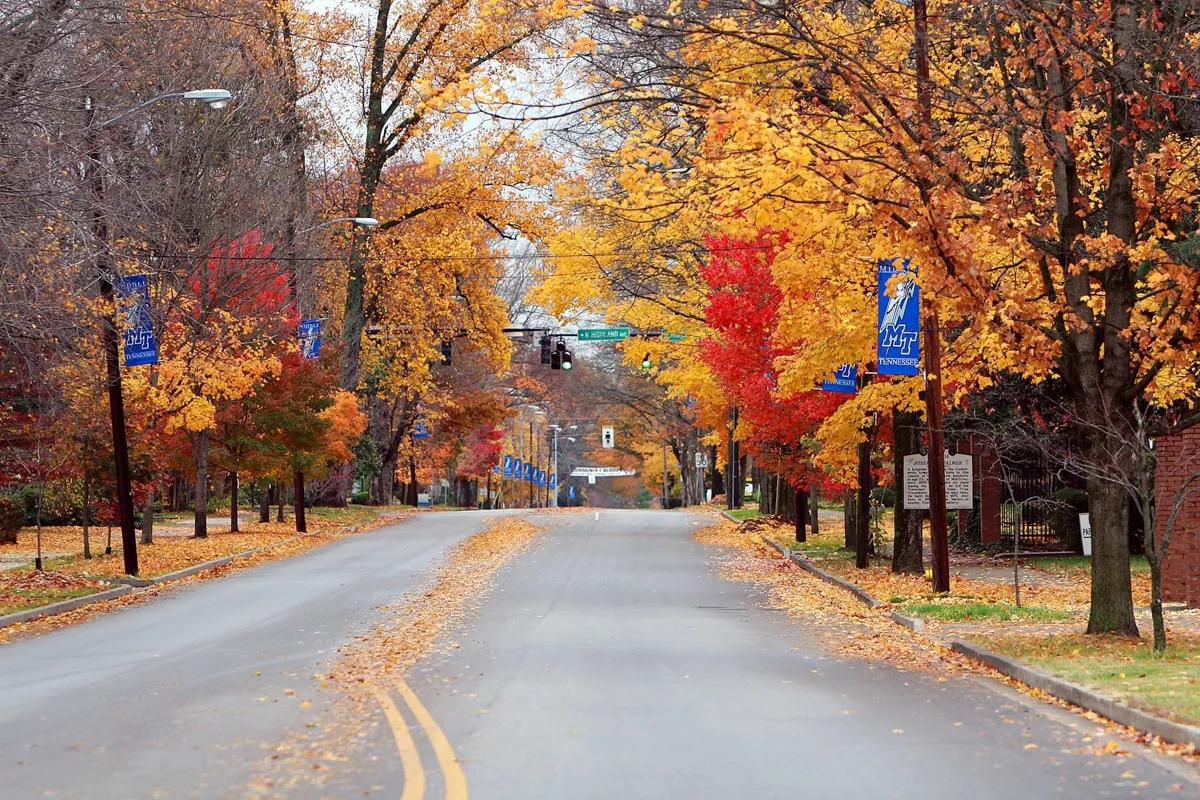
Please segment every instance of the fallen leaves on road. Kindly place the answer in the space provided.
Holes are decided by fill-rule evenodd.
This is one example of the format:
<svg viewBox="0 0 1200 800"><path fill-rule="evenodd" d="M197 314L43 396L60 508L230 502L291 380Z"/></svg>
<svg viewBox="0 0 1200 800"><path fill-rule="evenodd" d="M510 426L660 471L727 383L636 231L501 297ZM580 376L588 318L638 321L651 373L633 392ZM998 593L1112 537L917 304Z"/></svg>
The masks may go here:
<svg viewBox="0 0 1200 800"><path fill-rule="evenodd" d="M322 688L338 688L343 694L334 703L327 716L276 747L260 775L248 789L247 798L284 798L302 785L308 793L322 777L314 778L313 770L329 775L329 764L347 759L347 752L362 743L379 714L375 690L390 691L396 678L433 649L439 638L457 626L488 589L499 570L534 542L544 529L521 519L504 518L491 524L488 528L457 545L425 586L406 595L400 603L383 609L384 619L354 643L341 648L338 661L322 682Z"/></svg>
<svg viewBox="0 0 1200 800"><path fill-rule="evenodd" d="M755 583L768 588L770 605L813 624L812 631L831 651L841 656L894 663L901 666L939 669L950 663L965 668L974 668L968 660L944 647L917 640L911 632L895 625L885 613L871 610L845 590L826 583L794 567L756 534L744 535L744 529L723 521L696 532L695 538L703 544L737 548L716 563L722 576L730 580Z"/></svg>

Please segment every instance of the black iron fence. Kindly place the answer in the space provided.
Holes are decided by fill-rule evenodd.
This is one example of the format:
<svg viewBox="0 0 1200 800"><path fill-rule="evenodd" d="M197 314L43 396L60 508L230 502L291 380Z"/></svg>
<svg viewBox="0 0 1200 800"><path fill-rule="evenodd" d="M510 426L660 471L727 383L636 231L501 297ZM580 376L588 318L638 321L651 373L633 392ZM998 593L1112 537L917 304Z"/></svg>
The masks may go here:
<svg viewBox="0 0 1200 800"><path fill-rule="evenodd" d="M1087 510L1083 479L1060 464L1053 463L1042 454L1035 454L1020 457L1002 456L1000 467L1001 499L1001 538L1010 543L1016 535L1022 547L1048 547L1071 549L1077 546L1079 535L1078 513Z"/></svg>

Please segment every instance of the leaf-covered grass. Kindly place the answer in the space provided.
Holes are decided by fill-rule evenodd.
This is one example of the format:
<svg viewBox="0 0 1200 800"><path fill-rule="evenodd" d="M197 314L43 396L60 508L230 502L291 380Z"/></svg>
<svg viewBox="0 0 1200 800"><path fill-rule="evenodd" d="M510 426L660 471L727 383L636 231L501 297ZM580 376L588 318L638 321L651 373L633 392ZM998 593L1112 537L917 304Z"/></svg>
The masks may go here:
<svg viewBox="0 0 1200 800"><path fill-rule="evenodd" d="M1038 557L1022 559L1023 564L1051 574L1075 577L1090 578L1091 566L1091 557L1079 556L1072 557ZM1137 555L1131 557L1130 566L1134 574L1149 573L1149 566L1145 556Z"/></svg>
<svg viewBox="0 0 1200 800"><path fill-rule="evenodd" d="M756 507L742 507L744 508L730 510L727 512L730 516L739 521L743 521L761 516L759 509Z"/></svg>
<svg viewBox="0 0 1200 800"><path fill-rule="evenodd" d="M4 591L0 596L0 616L89 595L103 590L107 587L99 586L91 587L31 589L12 589Z"/></svg>
<svg viewBox="0 0 1200 800"><path fill-rule="evenodd" d="M241 533L230 533L227 526L209 525L207 539L197 539L180 531L179 527L188 528L192 522L191 515L181 515L171 520L172 528L157 526L153 544L140 545L140 531L138 553L140 577L153 578L211 560L278 545L298 537L291 516L284 522L258 523L256 512L247 512L240 520ZM90 536L92 559L83 559L83 539L81 527L45 527L42 531L42 550L46 570L86 580L119 578L125 574L120 531L114 528L111 554L104 553L107 541L107 526L93 527ZM346 508L314 508L306 510L309 537L325 541L351 527L366 525L377 519L390 508L351 506ZM37 552L35 530L26 528L19 531L17 544L0 545L0 555L9 562L31 564ZM299 542L281 549L276 557L282 557L312 546L313 542ZM0 589L5 584L0 574Z"/></svg>
<svg viewBox="0 0 1200 800"><path fill-rule="evenodd" d="M943 602L910 602L903 605L900 610L904 615L948 621L962 622L979 621L1046 621L1066 619L1070 615L1064 611L1039 607L1019 607L1006 603L974 602L953 603Z"/></svg>
<svg viewBox="0 0 1200 800"><path fill-rule="evenodd" d="M1200 724L1200 637L1171 636L1165 653L1156 655L1148 639L1066 633L1052 636L991 636L975 640L989 649L1030 663L1064 679L1090 687L1107 696L1187 724Z"/></svg>

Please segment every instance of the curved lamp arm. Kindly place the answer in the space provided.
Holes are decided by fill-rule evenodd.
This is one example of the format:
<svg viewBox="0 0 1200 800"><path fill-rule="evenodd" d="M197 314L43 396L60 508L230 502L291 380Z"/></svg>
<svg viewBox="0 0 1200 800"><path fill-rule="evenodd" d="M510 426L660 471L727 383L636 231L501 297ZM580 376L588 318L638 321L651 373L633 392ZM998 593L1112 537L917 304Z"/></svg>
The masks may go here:
<svg viewBox="0 0 1200 800"><path fill-rule="evenodd" d="M201 101L214 110L226 107L232 99L232 94L228 90L220 89L203 89L187 91L166 93L150 99L128 110L100 123L95 123L93 127L102 128L136 113L150 106L167 99L178 98Z"/></svg>
<svg viewBox="0 0 1200 800"><path fill-rule="evenodd" d="M298 235L307 233L339 223L348 222L366 228L375 228L380 224L378 219L367 217L344 217L325 221L326 222L296 231L294 235Z"/></svg>

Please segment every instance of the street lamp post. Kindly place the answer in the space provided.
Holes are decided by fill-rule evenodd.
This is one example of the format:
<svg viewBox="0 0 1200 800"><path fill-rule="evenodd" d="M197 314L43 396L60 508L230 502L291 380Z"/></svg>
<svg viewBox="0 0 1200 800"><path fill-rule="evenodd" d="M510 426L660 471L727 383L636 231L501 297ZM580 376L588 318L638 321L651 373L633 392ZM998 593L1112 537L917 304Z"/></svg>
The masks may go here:
<svg viewBox="0 0 1200 800"><path fill-rule="evenodd" d="M210 89L163 94L102 122L95 122L96 110L90 96L85 103L87 121L85 134L88 156L87 181L95 202L92 214L91 225L96 251L95 264L101 295L106 307L103 323L103 346L110 411L117 496L125 572L129 575L138 575L137 543L134 525L132 489L120 367L119 334L115 315L114 266L108 248L108 227L103 207L105 193L98 136L98 130L165 99L178 98L201 101L213 108L223 108L233 96L225 89Z"/></svg>
<svg viewBox="0 0 1200 800"><path fill-rule="evenodd" d="M552 474L554 486L553 492L550 489L551 480L547 480L550 503L550 507L558 508L558 476L559 472L558 463L558 435L561 427L555 424L550 426L553 433L552 454Z"/></svg>

